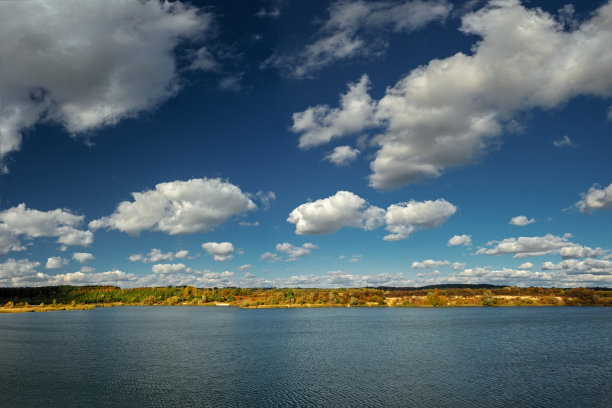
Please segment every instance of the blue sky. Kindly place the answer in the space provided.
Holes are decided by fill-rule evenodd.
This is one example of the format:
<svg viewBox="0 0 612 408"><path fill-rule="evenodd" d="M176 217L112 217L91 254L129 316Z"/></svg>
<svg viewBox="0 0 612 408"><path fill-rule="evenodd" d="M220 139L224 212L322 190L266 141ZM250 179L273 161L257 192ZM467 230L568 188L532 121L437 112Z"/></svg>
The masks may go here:
<svg viewBox="0 0 612 408"><path fill-rule="evenodd" d="M571 4L560 1L352 1L154 2L65 2L0 2L0 286L34 286L58 284L111 284L127 287L155 285L344 287L373 285L412 286L447 283L488 283L527 286L612 286L612 48L612 2L596 1Z"/></svg>

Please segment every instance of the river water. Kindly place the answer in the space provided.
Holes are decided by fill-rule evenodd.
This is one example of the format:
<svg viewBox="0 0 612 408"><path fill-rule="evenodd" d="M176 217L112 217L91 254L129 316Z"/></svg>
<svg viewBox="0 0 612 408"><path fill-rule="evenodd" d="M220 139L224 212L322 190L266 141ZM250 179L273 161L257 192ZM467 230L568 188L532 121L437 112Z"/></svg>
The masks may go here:
<svg viewBox="0 0 612 408"><path fill-rule="evenodd" d="M226 307L121 307L90 310L0 315L0 407L232 407L325 406L446 407L612 407L612 309L592 307L454 308L384 308L242 309Z"/></svg>

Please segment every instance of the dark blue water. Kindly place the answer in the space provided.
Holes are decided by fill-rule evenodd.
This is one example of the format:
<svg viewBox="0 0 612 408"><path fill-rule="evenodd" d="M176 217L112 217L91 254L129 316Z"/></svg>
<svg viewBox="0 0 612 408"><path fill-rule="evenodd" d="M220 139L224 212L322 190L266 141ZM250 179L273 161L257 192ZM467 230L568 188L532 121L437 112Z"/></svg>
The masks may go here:
<svg viewBox="0 0 612 408"><path fill-rule="evenodd" d="M161 307L125 307L90 310L0 315L0 407L191 407L272 406L513 407L517 406L550 407L612 407L612 308L458 308L436 309L375 308L243 310L232 308Z"/></svg>

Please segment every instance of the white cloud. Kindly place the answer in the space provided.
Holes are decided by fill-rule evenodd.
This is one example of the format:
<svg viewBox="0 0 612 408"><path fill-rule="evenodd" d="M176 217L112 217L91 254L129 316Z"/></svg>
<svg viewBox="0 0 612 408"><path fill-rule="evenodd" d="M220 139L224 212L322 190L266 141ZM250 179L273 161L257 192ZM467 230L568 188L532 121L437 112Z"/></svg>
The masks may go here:
<svg viewBox="0 0 612 408"><path fill-rule="evenodd" d="M338 166L345 166L349 164L356 159L357 155L361 152L357 149L353 148L349 146L337 146L333 151L324 157L324 159Z"/></svg>
<svg viewBox="0 0 612 408"><path fill-rule="evenodd" d="M527 262L520 265L519 265L518 269L521 270L532 269L534 266L534 264L530 262Z"/></svg>
<svg viewBox="0 0 612 408"><path fill-rule="evenodd" d="M588 258L580 261L574 259L564 260L558 264L554 264L550 262L545 262L542 266L542 270L562 270L570 275L588 274L593 275L612 275L612 262L608 260L592 259Z"/></svg>
<svg viewBox="0 0 612 408"><path fill-rule="evenodd" d="M587 193L580 194L583 198L574 205L583 213L590 213L596 210L610 210L612 207L612 183L610 185L604 188L600 188L599 185L595 185L590 188Z"/></svg>
<svg viewBox="0 0 612 408"><path fill-rule="evenodd" d="M182 263L177 263L175 264L156 264L152 266L152 272L153 272L157 274L173 274L182 272L186 270L186 266Z"/></svg>
<svg viewBox="0 0 612 408"><path fill-rule="evenodd" d="M392 87L387 88L385 96L375 102L367 93L367 78L362 78L359 85L350 87L357 89L363 112L361 117L349 126L337 119L346 115L352 118L354 109L343 101L340 108L316 106L293 115L293 131L300 133L300 147L311 147L348 134L359 134L369 128L383 128L382 133L374 139L380 147L371 166L370 185L380 189L396 188L424 178L440 176L445 169L472 163L485 153L489 145L496 141L516 114L536 108L552 109L579 95L609 97L612 93L612 48L606 46L612 42L612 3L606 3L576 29L568 32L549 14L537 8L528 10L516 0L491 2L480 10L463 16L461 30L464 34L481 36L469 55L459 52L447 58L431 60L427 65L416 68ZM575 61L589 61L579 65Z"/></svg>
<svg viewBox="0 0 612 408"><path fill-rule="evenodd" d="M299 147L305 149L328 143L332 140L348 133L354 133L377 124L378 123L374 116L376 105L369 94L370 82L367 76L363 75L358 83L350 83L348 92L341 96L340 108L331 108L325 104L309 108L305 112L293 113L293 124L291 128L293 132L302 134L299 139Z"/></svg>
<svg viewBox="0 0 612 408"><path fill-rule="evenodd" d="M535 222L535 219L530 219L527 217L523 215L519 215L519 216L514 217L510 220L509 224L516 226L525 226L531 224Z"/></svg>
<svg viewBox="0 0 612 408"><path fill-rule="evenodd" d="M246 264L238 267L238 270L241 272L245 272L249 270L252 266L251 264Z"/></svg>
<svg viewBox="0 0 612 408"><path fill-rule="evenodd" d="M469 246L472 244L471 235L467 235L463 234L464 235L455 235L449 239L447 245L450 246L457 246L462 245Z"/></svg>
<svg viewBox="0 0 612 408"><path fill-rule="evenodd" d="M460 270L465 268L466 267L466 263L456 262L454 262L451 266L452 269L455 270Z"/></svg>
<svg viewBox="0 0 612 408"><path fill-rule="evenodd" d="M329 19L323 23L316 36L316 40L298 51L290 54L275 53L262 65L275 67L296 77L304 77L339 60L346 60L358 57L369 57L383 53L387 45L382 34L386 32L410 32L421 28L433 21L444 21L453 7L444 0L423 1L418 0L394 2L388 1L369 2L363 1L340 1L331 3L329 10Z"/></svg>
<svg viewBox="0 0 612 408"><path fill-rule="evenodd" d="M81 263L85 263L94 260L95 258L91 253L75 252L74 252L72 256L72 259L77 261Z"/></svg>
<svg viewBox="0 0 612 408"><path fill-rule="evenodd" d="M598 247L594 249L589 247L577 245L570 246L564 247L559 250L559 254L565 259L570 258L587 258L598 257L602 255L605 251Z"/></svg>
<svg viewBox="0 0 612 408"><path fill-rule="evenodd" d="M77 229L84 221L84 216L74 214L67 210L58 209L47 212L29 209L22 203L15 207L10 208L0 212L0 255L5 255L12 251L19 250L23 248L20 244L19 238L31 239L45 237L57 238L56 242L65 246L89 246L93 241L93 233Z"/></svg>
<svg viewBox="0 0 612 408"><path fill-rule="evenodd" d="M344 227L351 227L372 230L378 228L385 222L387 230L392 233L382 238L388 241L394 241L406 238L414 231L419 229L436 227L440 225L456 212L456 207L443 199L431 201L400 203L390 205L386 211L378 207L371 206L362 198L348 191L338 191L335 195L299 206L290 213L287 221L296 225L295 233L299 235L320 234L330 234Z"/></svg>
<svg viewBox="0 0 612 408"><path fill-rule="evenodd" d="M47 269L58 269L68 265L69 261L68 260L61 257L49 257L47 260L45 267Z"/></svg>
<svg viewBox="0 0 612 408"><path fill-rule="evenodd" d="M286 243L280 243L276 245L276 250L280 252L284 253L288 255L287 261L295 261L299 257L305 256L309 255L312 249L318 248L317 246L311 243L306 243L299 247L293 245L289 243L285 242Z"/></svg>
<svg viewBox="0 0 612 408"><path fill-rule="evenodd" d="M383 223L384 210L380 208L369 205L365 200L351 192L345 191L338 191L335 195L308 203L303 204L292 211L287 219L287 221L296 225L295 233L299 235L322 234L330 234L343 227L348 227L361 228L367 230L375 229Z"/></svg>
<svg viewBox="0 0 612 408"><path fill-rule="evenodd" d="M180 250L175 253L175 257L179 259L183 259L188 257L189 253L189 251L187 250Z"/></svg>
<svg viewBox="0 0 612 408"><path fill-rule="evenodd" d="M412 264L412 268L417 269L426 269L437 268L441 266L446 266L450 265L450 261L437 261L429 259L421 262L413 262Z"/></svg>
<svg viewBox="0 0 612 408"><path fill-rule="evenodd" d="M215 261L225 261L233 259L234 255L234 245L230 242L208 242L202 244L202 248L207 252L212 255Z"/></svg>
<svg viewBox="0 0 612 408"><path fill-rule="evenodd" d="M202 39L211 24L212 14L180 2L136 1L105 2L70 0L51 2L33 0L21 2L0 1L0 53L3 57L0 67L0 92L2 99L0 110L0 159L8 153L19 149L23 131L39 122L53 122L61 125L74 135L107 125L112 125L127 117L135 116L138 112L151 109L177 92L179 86L174 48L185 39Z"/></svg>
<svg viewBox="0 0 612 408"><path fill-rule="evenodd" d="M157 184L155 190L150 190L132 193L134 201L125 201L120 203L112 215L90 222L89 227L93 229L104 228L117 229L130 234L137 234L145 230L166 232L171 235L180 234L187 234L210 231L216 226L226 221L231 217L257 208L255 204L236 186L220 179L213 179L203 178L184 181L176 181Z"/></svg>
<svg viewBox="0 0 612 408"><path fill-rule="evenodd" d="M144 260L144 256L141 254L133 254L128 257L128 259L129 261L134 262L142 261L143 262L147 262Z"/></svg>
<svg viewBox="0 0 612 408"><path fill-rule="evenodd" d="M555 140L553 141L553 145L558 148L561 148L567 146L567 147L571 147L573 148L578 147L567 135L563 135L562 139Z"/></svg>
<svg viewBox="0 0 612 408"><path fill-rule="evenodd" d="M407 238L412 232L418 229L437 227L443 223L455 213L457 209L454 205L443 199L438 199L434 201L429 201L418 202L413 200L407 203L394 204L388 207L385 217L386 224L386 228L391 234L385 236L383 239L389 241L394 241Z"/></svg>
<svg viewBox="0 0 612 408"><path fill-rule="evenodd" d="M568 240L571 234L566 234L563 236L556 236L549 233L544 236L538 237L529 237L507 238L501 241L491 241L487 243L488 248L481 248L475 254L497 255L506 254L513 254L515 258L520 258L534 256L540 256L554 253L558 253L567 258L571 257L598 256L604 252L601 248L594 249L581 246Z"/></svg>
<svg viewBox="0 0 612 408"><path fill-rule="evenodd" d="M270 262L271 263L279 261L280 259L277 255L271 252L266 252L262 254L261 254L259 258L262 261Z"/></svg>

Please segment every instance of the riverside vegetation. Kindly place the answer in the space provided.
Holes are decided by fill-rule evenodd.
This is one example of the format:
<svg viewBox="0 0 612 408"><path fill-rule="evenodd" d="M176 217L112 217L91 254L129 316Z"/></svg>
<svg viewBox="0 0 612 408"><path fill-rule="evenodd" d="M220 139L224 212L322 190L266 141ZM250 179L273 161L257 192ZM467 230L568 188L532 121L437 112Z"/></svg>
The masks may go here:
<svg viewBox="0 0 612 408"><path fill-rule="evenodd" d="M430 307L494 306L612 306L612 288L577 288L505 287L490 285L443 285L438 287L404 288L383 287L375 288L340 288L334 289L290 288L197 288L192 286L180 287L150 287L123 289L113 286L60 286L13 288L0 288L0 313L31 312L39 311L92 309L96 307L131 305L235 306L246 308L314 307Z"/></svg>

